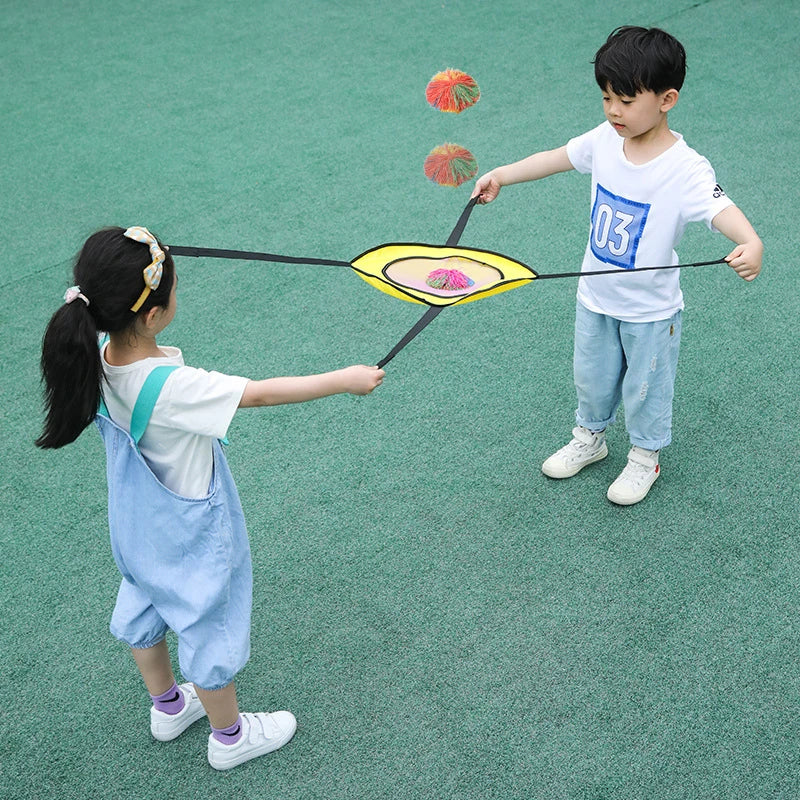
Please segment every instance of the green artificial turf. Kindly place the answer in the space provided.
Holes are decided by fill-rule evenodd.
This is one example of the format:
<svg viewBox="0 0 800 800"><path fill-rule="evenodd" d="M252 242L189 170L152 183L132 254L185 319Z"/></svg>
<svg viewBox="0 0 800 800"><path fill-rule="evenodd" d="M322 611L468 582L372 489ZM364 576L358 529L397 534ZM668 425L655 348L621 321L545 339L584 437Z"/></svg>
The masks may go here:
<svg viewBox="0 0 800 800"><path fill-rule="evenodd" d="M798 9L793 0L620 0L612 6L569 0L403 0L391 3L172 0L57 3L4 4L0 25L3 245L0 524L0 797L18 800L193 798L459 800L790 800L800 795L798 587L797 280ZM675 404L674 443L662 455L662 476L644 503L620 509L604 498L629 449L622 420L609 434L610 457L565 483L544 479L538 466L569 437L575 401L570 372L575 281L547 281L444 312L389 365L384 385L370 397L339 396L309 404L240 412L231 426L229 456L249 522L255 575L252 658L236 682L245 710L290 708L300 720L296 740L277 753L220 775L206 765L204 723L165 745L149 737L147 697L129 655L107 630L119 578L108 545L103 449L93 428L65 450L44 453L32 446L42 424L38 361L41 332L70 282L70 261L89 232L105 225L146 225L168 243L348 260L385 241L444 243L472 188L440 188L424 178L422 161L435 145L455 141L476 155L480 171L565 142L603 119L590 59L612 28L625 23L665 26L688 49L689 75L670 124L714 164L719 180L762 235L766 248L763 276L748 285L722 265L683 272L687 304ZM162 341L181 347L189 364L257 378L378 362L424 310L378 293L345 268L179 258L179 314ZM589 178L571 173L504 190L496 203L475 210L460 243L508 254L543 272L576 270L586 242ZM425 84L445 67L464 69L481 85L481 102L459 115L439 113L425 103ZM727 240L696 225L679 251L684 260L718 259L730 250Z"/></svg>

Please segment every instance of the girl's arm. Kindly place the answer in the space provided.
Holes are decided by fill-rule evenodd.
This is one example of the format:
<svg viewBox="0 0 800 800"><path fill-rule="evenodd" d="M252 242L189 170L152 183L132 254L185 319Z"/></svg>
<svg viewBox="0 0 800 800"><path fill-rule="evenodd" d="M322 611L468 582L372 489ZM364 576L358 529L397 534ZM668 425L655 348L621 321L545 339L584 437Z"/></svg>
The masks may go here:
<svg viewBox="0 0 800 800"><path fill-rule="evenodd" d="M561 172L569 171L574 168L567 155L566 145L553 150L538 152L520 161L497 168L479 178L471 197L478 197L478 202L483 204L490 202L496 198L502 186L528 181L537 180Z"/></svg>
<svg viewBox="0 0 800 800"><path fill-rule="evenodd" d="M757 277L761 270L763 251L763 244L743 212L737 206L733 205L728 207L715 216L712 221L713 226L737 245L725 259L739 276L748 281L752 281Z"/></svg>
<svg viewBox="0 0 800 800"><path fill-rule="evenodd" d="M381 384L385 374L384 370L369 366L357 365L338 370L316 375L293 377L279 377L262 380L250 380L246 386L239 404L239 408L276 405L303 402L341 393L364 395L368 394Z"/></svg>

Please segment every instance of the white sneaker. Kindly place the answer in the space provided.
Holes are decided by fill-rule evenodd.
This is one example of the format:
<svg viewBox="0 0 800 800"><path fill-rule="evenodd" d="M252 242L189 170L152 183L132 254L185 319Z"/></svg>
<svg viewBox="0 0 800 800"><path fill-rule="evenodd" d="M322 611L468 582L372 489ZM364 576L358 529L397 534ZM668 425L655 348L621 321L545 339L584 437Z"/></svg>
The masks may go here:
<svg viewBox="0 0 800 800"><path fill-rule="evenodd" d="M226 745L214 738L213 733L209 736L208 751L208 761L215 770L226 770L232 768L249 760L276 750L288 742L294 735L297 725L295 717L287 710L270 713L241 713L242 736L236 744Z"/></svg>
<svg viewBox="0 0 800 800"><path fill-rule="evenodd" d="M573 476L586 466L603 459L608 455L608 451L604 431L595 433L581 426L576 426L572 432L574 437L570 442L544 461L541 468L543 473L549 477L561 479Z"/></svg>
<svg viewBox="0 0 800 800"><path fill-rule="evenodd" d="M629 452L627 465L622 472L609 488L607 494L608 499L612 502L619 505L630 505L640 502L647 494L660 473L659 458L658 451L648 450L634 445Z"/></svg>
<svg viewBox="0 0 800 800"><path fill-rule="evenodd" d="M205 711L191 683L185 683L178 686L178 690L183 694L185 703L184 708L176 714L171 715L151 707L151 732L154 738L160 741L169 741L176 738L193 723L206 715Z"/></svg>

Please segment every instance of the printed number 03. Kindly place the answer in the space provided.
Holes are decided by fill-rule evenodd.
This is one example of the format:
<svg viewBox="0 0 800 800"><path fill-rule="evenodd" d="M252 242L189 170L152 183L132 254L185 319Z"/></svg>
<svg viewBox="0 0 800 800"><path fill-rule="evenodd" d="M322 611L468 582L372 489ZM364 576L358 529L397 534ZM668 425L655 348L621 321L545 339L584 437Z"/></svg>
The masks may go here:
<svg viewBox="0 0 800 800"><path fill-rule="evenodd" d="M623 256L627 251L630 244L630 235L627 228L634 219L634 216L612 208L607 204L602 203L597 208L594 233L594 243L599 250L606 249L614 256ZM616 222L613 228L613 233L616 237L612 236L612 222Z"/></svg>

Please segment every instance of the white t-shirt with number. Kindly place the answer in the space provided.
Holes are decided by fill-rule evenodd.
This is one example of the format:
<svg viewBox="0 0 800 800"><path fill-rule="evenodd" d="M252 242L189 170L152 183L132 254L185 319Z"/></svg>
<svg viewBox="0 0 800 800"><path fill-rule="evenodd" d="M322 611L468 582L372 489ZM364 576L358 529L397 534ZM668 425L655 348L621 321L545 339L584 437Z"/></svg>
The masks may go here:
<svg viewBox="0 0 800 800"><path fill-rule="evenodd" d="M139 443L140 452L162 484L175 493L188 498L204 497L208 493L213 467L213 440L225 438L230 423L237 409L248 379L185 366L182 354L178 348L160 346L164 358L148 358L123 366L111 366L105 359L105 346L101 349L107 381L103 384L103 395L111 420L129 432L133 408L146 378L154 367L164 365L181 367L170 374L160 393L148 425Z"/></svg>
<svg viewBox="0 0 800 800"><path fill-rule="evenodd" d="M678 139L669 149L645 164L637 165L629 162L623 151L624 141L607 121L592 130L567 142L567 154L575 170L592 175L590 234L582 265L583 273L618 268L627 272L643 267L679 264L675 250L689 222L704 221L713 231L712 218L733 203L717 184L714 171L709 162L686 144L682 136L673 132ZM654 270L635 275L623 274L580 278L577 299L589 310L629 322L646 322L669 318L684 306L679 281L679 270Z"/></svg>

